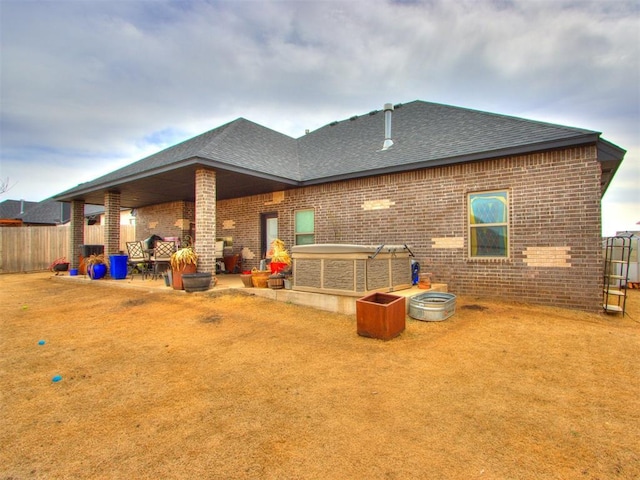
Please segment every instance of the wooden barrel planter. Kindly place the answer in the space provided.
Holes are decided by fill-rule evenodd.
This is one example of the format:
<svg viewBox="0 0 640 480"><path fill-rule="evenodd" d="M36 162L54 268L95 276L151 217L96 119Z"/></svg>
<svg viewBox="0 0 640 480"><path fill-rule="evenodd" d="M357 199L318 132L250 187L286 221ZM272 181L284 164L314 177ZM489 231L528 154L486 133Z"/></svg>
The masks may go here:
<svg viewBox="0 0 640 480"><path fill-rule="evenodd" d="M283 289L284 287L284 275L277 273L273 274L268 277L268 287L271 289Z"/></svg>

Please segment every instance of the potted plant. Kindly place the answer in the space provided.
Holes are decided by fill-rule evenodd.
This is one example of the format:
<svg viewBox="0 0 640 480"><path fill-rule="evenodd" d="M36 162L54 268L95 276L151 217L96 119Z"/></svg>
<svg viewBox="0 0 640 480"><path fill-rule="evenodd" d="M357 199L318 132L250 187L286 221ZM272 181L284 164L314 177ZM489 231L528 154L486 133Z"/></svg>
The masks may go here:
<svg viewBox="0 0 640 480"><path fill-rule="evenodd" d="M92 254L83 260L86 267L87 273L91 279L95 280L105 277L107 270L106 260L104 254Z"/></svg>
<svg viewBox="0 0 640 480"><path fill-rule="evenodd" d="M179 249L171 255L170 262L173 280L173 288L179 290L184 289L182 275L185 274L192 274L196 272L198 256L191 246Z"/></svg>
<svg viewBox="0 0 640 480"><path fill-rule="evenodd" d="M275 239L271 244L271 247L267 255L271 258L270 269L272 274L278 273L285 269L291 265L291 257L286 249L283 241L279 239Z"/></svg>
<svg viewBox="0 0 640 480"><path fill-rule="evenodd" d="M57 275L61 272L65 272L69 270L69 263L64 256L55 260L52 263L49 268L50 271L55 272L55 275Z"/></svg>

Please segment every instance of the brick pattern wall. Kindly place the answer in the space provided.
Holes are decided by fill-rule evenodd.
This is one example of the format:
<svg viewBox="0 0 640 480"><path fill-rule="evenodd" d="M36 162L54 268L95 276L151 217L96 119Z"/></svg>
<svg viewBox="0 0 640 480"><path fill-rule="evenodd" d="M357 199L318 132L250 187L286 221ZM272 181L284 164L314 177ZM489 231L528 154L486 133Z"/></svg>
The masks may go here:
<svg viewBox="0 0 640 480"><path fill-rule="evenodd" d="M77 269L80 263L80 247L84 242L84 201L78 200L71 201L70 226L70 237L68 258L70 262L70 268Z"/></svg>
<svg viewBox="0 0 640 480"><path fill-rule="evenodd" d="M391 244L408 244L421 264L421 272L432 272L434 281L447 283L452 293L493 297L596 311L600 309L602 264L601 253L600 166L597 160L595 145L561 150L340 182L217 202L217 234L221 237L233 236L234 253L242 252L245 259L243 270L257 266L260 259L260 213L278 212L279 236L290 249L294 241L294 212L298 209L315 208L316 243ZM491 190L508 190L510 205L510 257L501 260L472 259L468 257L467 194ZM544 260L545 251L550 257Z"/></svg>
<svg viewBox="0 0 640 480"><path fill-rule="evenodd" d="M524 261L527 266L536 267L557 267L562 268L571 266L571 256L570 247L555 246L557 247L527 247L524 252Z"/></svg>
<svg viewBox="0 0 640 480"><path fill-rule="evenodd" d="M120 251L120 220L121 198L119 192L105 192L105 208L104 243L105 247L104 252L106 256L113 254L118 254Z"/></svg>
<svg viewBox="0 0 640 480"><path fill-rule="evenodd" d="M176 237L183 240L187 235L193 237L195 226L195 206L193 202L184 202L171 202L139 208L136 213L136 234L137 240L143 240L154 234L163 237Z"/></svg>

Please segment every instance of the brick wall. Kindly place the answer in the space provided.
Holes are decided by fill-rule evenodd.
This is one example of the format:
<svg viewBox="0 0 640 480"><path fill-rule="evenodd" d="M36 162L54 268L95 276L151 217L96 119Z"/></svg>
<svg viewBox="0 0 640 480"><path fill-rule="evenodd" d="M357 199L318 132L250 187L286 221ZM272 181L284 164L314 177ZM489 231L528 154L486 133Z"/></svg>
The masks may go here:
<svg viewBox="0 0 640 480"><path fill-rule="evenodd" d="M74 200L71 203L70 235L68 258L70 262L70 268L77 269L80 264L80 248L84 241L84 209L85 205L84 201L78 200Z"/></svg>
<svg viewBox="0 0 640 480"><path fill-rule="evenodd" d="M290 247L294 241L294 212L298 209L315 208L316 243L391 244L407 243L416 255L423 272L432 272L434 281L447 283L452 293L493 297L598 311L601 297L601 276L600 169L594 146L589 146L522 156L346 181L218 202L216 231L219 237L233 237L234 253L243 252L245 270L257 266L260 258L260 213L277 212L280 238ZM502 260L470 259L468 255L467 210L467 194L489 190L508 190L510 202L510 258Z"/></svg>
<svg viewBox="0 0 640 480"><path fill-rule="evenodd" d="M215 217L217 237L232 237L234 253L243 253L243 269L257 268L260 258L260 214L277 212L279 236L290 249L294 242L294 216L296 209L315 209L315 243L345 243L371 245L407 243L414 252L423 272L431 272L434 281L447 283L452 293L503 298L519 301L599 311L601 298L602 265L601 250L600 171L595 145L521 156L345 181L217 202ZM467 194L490 190L505 190L509 192L509 259L470 259L468 253ZM174 202L138 209L136 232L140 240L153 234L180 237L194 233L195 205L191 202Z"/></svg>
<svg viewBox="0 0 640 480"><path fill-rule="evenodd" d="M211 272L215 273L216 255L215 249L216 233L216 175L215 171L207 169L198 169L195 173L195 187L196 197L195 212L196 232L198 232L198 236L196 240L195 247L199 257L198 262L198 270L204 272ZM223 252L219 252L220 257Z"/></svg>
<svg viewBox="0 0 640 480"><path fill-rule="evenodd" d="M105 225L104 232L105 236L104 241L104 252L105 256L120 253L120 212L121 202L120 193L116 192L105 192Z"/></svg>
<svg viewBox="0 0 640 480"><path fill-rule="evenodd" d="M170 202L151 206L143 207L137 210L136 215L136 234L137 240L143 240L154 234L163 237L177 237L182 239L188 236L193 237L195 229L195 206L193 202L182 202Z"/></svg>

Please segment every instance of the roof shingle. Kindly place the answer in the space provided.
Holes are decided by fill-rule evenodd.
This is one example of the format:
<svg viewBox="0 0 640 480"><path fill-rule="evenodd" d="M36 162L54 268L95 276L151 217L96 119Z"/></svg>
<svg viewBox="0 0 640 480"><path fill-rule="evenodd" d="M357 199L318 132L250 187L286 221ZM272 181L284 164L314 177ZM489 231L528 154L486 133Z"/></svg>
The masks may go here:
<svg viewBox="0 0 640 480"><path fill-rule="evenodd" d="M416 100L396 107L392 115L392 147L382 152L385 116L383 111L374 111L327 125L296 139L241 118L168 148L90 182L82 184L55 197L64 200L86 196L101 189L112 188L155 175L198 165L216 169L222 174L229 171L242 176L234 178L248 186L250 178L272 182L273 188L326 182L341 178L348 178L512 155L600 141L600 132ZM623 150L608 143L614 150L613 156L622 159ZM229 199L229 186L223 194Z"/></svg>

